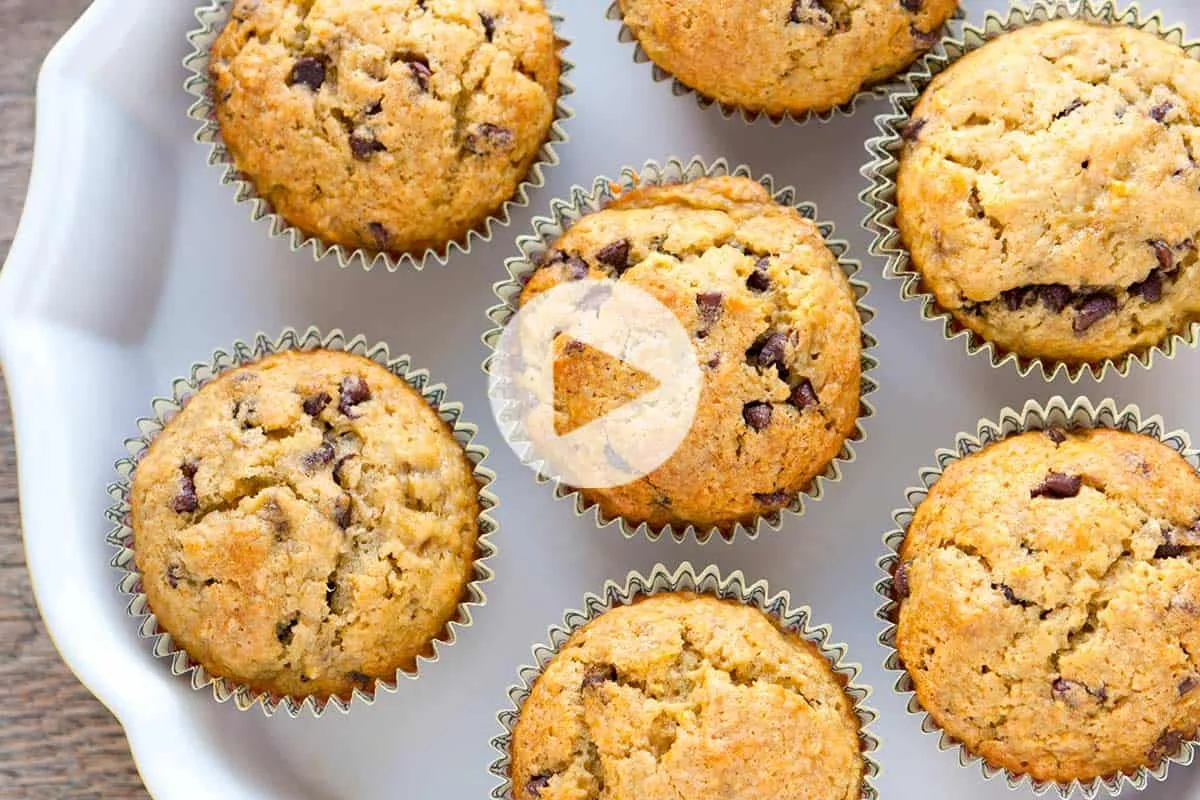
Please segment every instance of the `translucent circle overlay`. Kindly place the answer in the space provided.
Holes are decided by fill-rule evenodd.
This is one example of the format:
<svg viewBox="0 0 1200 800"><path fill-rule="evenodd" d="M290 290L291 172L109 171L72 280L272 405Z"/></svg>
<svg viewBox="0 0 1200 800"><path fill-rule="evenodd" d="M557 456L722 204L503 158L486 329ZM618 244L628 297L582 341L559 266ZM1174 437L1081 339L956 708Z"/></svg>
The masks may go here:
<svg viewBox="0 0 1200 800"><path fill-rule="evenodd" d="M690 431L703 387L703 375L688 332L669 308L644 290L606 278L563 282L526 302L503 329L489 373L488 398L501 432L521 461L544 476L576 488L601 489L621 486L650 474L672 456Z"/></svg>

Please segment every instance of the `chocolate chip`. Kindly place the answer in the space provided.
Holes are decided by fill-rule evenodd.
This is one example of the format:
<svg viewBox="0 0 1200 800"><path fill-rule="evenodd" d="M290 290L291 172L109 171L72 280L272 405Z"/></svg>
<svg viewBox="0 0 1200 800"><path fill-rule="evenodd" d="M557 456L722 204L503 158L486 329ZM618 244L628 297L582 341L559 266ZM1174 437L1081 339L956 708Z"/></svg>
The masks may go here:
<svg viewBox="0 0 1200 800"><path fill-rule="evenodd" d="M1060 429L1056 428L1050 428L1045 431L1045 434L1057 445L1064 443L1067 439L1067 435Z"/></svg>
<svg viewBox="0 0 1200 800"><path fill-rule="evenodd" d="M409 60L408 66L418 86L422 92L428 92L429 88L429 81L432 75L432 72L426 60Z"/></svg>
<svg viewBox="0 0 1200 800"><path fill-rule="evenodd" d="M349 494L342 493L336 500L334 506L334 517L335 521L340 528L344 530L350 526L352 519L352 503Z"/></svg>
<svg viewBox="0 0 1200 800"><path fill-rule="evenodd" d="M1076 497L1079 493L1082 485L1082 476L1053 472L1049 472L1043 481L1032 489L1030 493L1031 498L1046 497L1054 499L1064 499Z"/></svg>
<svg viewBox="0 0 1200 800"><path fill-rule="evenodd" d="M721 354L718 353L711 358L707 363L706 366L711 369L715 369L720 366L722 359Z"/></svg>
<svg viewBox="0 0 1200 800"><path fill-rule="evenodd" d="M614 665L592 665L585 674L582 684L582 689L593 688L607 682L613 682L617 680L617 671Z"/></svg>
<svg viewBox="0 0 1200 800"><path fill-rule="evenodd" d="M900 0L901 6L906 10L912 13L920 13L923 4L923 0Z"/></svg>
<svg viewBox="0 0 1200 800"><path fill-rule="evenodd" d="M1084 102L1081 98L1076 98L1065 108L1054 115L1053 119L1058 120L1066 117L1086 104Z"/></svg>
<svg viewBox="0 0 1200 800"><path fill-rule="evenodd" d="M525 785L525 792L527 796L534 798L540 798L542 790L548 788L552 774L548 773L543 773L532 777Z"/></svg>
<svg viewBox="0 0 1200 800"><path fill-rule="evenodd" d="M1185 554L1187 548L1200 546L1200 540L1197 536L1195 528L1183 531L1172 528L1163 532L1163 543L1157 547L1154 556L1159 559L1178 558Z"/></svg>
<svg viewBox="0 0 1200 800"><path fill-rule="evenodd" d="M511 130L489 123L481 123L467 136L465 145L467 150L477 155L485 155L497 150L510 150L515 143L515 137Z"/></svg>
<svg viewBox="0 0 1200 800"><path fill-rule="evenodd" d="M790 504L794 494L784 490L778 490L770 493L754 493L753 497L755 501L762 505L773 508L783 507Z"/></svg>
<svg viewBox="0 0 1200 800"><path fill-rule="evenodd" d="M755 401L744 405L743 410L743 417L746 424L753 430L757 432L765 429L770 424L772 415L772 407L769 402Z"/></svg>
<svg viewBox="0 0 1200 800"><path fill-rule="evenodd" d="M325 603L332 611L337 589L337 586L333 579L331 573L331 577L326 582Z"/></svg>
<svg viewBox="0 0 1200 800"><path fill-rule="evenodd" d="M306 469L311 470L331 462L335 455L334 447L328 442L323 442L316 450L307 454L303 458L303 464Z"/></svg>
<svg viewBox="0 0 1200 800"><path fill-rule="evenodd" d="M347 678L364 688L368 687L372 684L373 680L370 676L360 671L354 670L349 670L346 674Z"/></svg>
<svg viewBox="0 0 1200 800"><path fill-rule="evenodd" d="M1039 287L1037 291L1038 296L1044 307L1053 313L1061 313L1070 302L1073 296L1072 290L1067 286L1060 284L1050 284Z"/></svg>
<svg viewBox="0 0 1200 800"><path fill-rule="evenodd" d="M1149 116L1155 121L1159 123L1164 123L1167 117L1175 107L1173 103L1167 101L1152 107L1149 111Z"/></svg>
<svg viewBox="0 0 1200 800"><path fill-rule="evenodd" d="M291 644L293 639L293 630L298 622L298 617L293 617L285 622L277 623L275 631L276 638L282 645L286 646Z"/></svg>
<svg viewBox="0 0 1200 800"><path fill-rule="evenodd" d="M1177 752L1181 744L1186 740L1182 732L1167 729L1157 740L1148 752L1148 760L1153 763L1157 763Z"/></svg>
<svg viewBox="0 0 1200 800"><path fill-rule="evenodd" d="M781 332L775 331L760 337L746 352L747 361L752 365L763 369L783 364L786 356L786 350L788 339L787 335Z"/></svg>
<svg viewBox="0 0 1200 800"><path fill-rule="evenodd" d="M790 394L788 402L796 408L801 411L811 407L819 406L819 398L811 382L808 378L803 378L799 384L793 388Z"/></svg>
<svg viewBox="0 0 1200 800"><path fill-rule="evenodd" d="M378 222L367 222L367 228L368 232L377 249L383 251L389 249L390 239L390 234L387 228L382 224Z"/></svg>
<svg viewBox="0 0 1200 800"><path fill-rule="evenodd" d="M1169 273L1174 272L1176 268L1174 254L1168 243L1161 239L1159 240L1151 240L1147 242L1155 251L1155 255L1160 266L1163 271Z"/></svg>
<svg viewBox="0 0 1200 800"><path fill-rule="evenodd" d="M1089 295L1082 300L1078 306L1078 312L1073 324L1074 332L1078 335L1082 335L1100 321L1116 312L1118 308L1118 301L1113 295L1101 292Z"/></svg>
<svg viewBox="0 0 1200 800"><path fill-rule="evenodd" d="M1129 291L1131 295L1139 296L1148 303L1156 303L1161 301L1163 294L1163 285L1161 276L1159 271L1155 270L1150 273L1145 280L1131 284Z"/></svg>
<svg viewBox="0 0 1200 800"><path fill-rule="evenodd" d="M713 326L720 318L723 312L723 303L724 295L720 292L710 291L698 293L696 298L701 324L701 328L698 334L701 338L705 337Z"/></svg>
<svg viewBox="0 0 1200 800"><path fill-rule="evenodd" d="M356 159L364 161L368 160L377 152L385 151L386 147L375 138L374 132L367 128L361 128L349 135L349 144L353 155Z"/></svg>
<svg viewBox="0 0 1200 800"><path fill-rule="evenodd" d="M343 471L343 467L348 460L354 457L353 455L348 455L339 459L334 466L332 473L333 480L339 485L345 488Z"/></svg>
<svg viewBox="0 0 1200 800"><path fill-rule="evenodd" d="M323 60L313 57L303 57L296 61L290 74L289 85L302 84L309 87L314 93L321 88L326 78L326 66Z"/></svg>
<svg viewBox="0 0 1200 800"><path fill-rule="evenodd" d="M382 100L380 100L367 107L364 112L366 116L375 116L381 113L383 109Z"/></svg>
<svg viewBox="0 0 1200 800"><path fill-rule="evenodd" d="M916 142L922 130L928 125L928 118L915 118L907 121L899 128L899 135L903 141L911 143Z"/></svg>
<svg viewBox="0 0 1200 800"><path fill-rule="evenodd" d="M819 0L793 0L793 2L788 21L795 24L807 24L817 26L831 33L834 28L834 21L832 16Z"/></svg>
<svg viewBox="0 0 1200 800"><path fill-rule="evenodd" d="M194 479L199 466L194 462L185 462L180 467L181 476L179 481L180 489L172 502L172 509L178 513L188 513L196 511L198 507L198 499Z"/></svg>
<svg viewBox="0 0 1200 800"><path fill-rule="evenodd" d="M1186 677L1180 681L1177 687L1179 696L1183 696L1188 694L1195 690L1200 684L1200 677L1193 674Z"/></svg>
<svg viewBox="0 0 1200 800"><path fill-rule="evenodd" d="M493 16L485 12L479 12L479 17L483 27L487 41L492 43L496 28L496 21Z"/></svg>
<svg viewBox="0 0 1200 800"><path fill-rule="evenodd" d="M1082 688L1082 685L1074 681L1067 680L1060 677L1056 679L1052 682L1052 694L1055 699L1073 705L1070 696L1073 690Z"/></svg>
<svg viewBox="0 0 1200 800"><path fill-rule="evenodd" d="M184 578L184 571L181 565L177 564L171 564L167 566L166 575L166 581L171 588L178 588L179 584Z"/></svg>
<svg viewBox="0 0 1200 800"><path fill-rule="evenodd" d="M1015 312L1019 310L1024 304L1029 291L1029 287L1018 287L1013 289L1007 290L1001 293L1001 297L1009 311Z"/></svg>
<svg viewBox="0 0 1200 800"><path fill-rule="evenodd" d="M595 255L597 261L616 270L619 275L629 268L630 243L626 238L613 242L601 248Z"/></svg>
<svg viewBox="0 0 1200 800"><path fill-rule="evenodd" d="M754 269L747 278L746 283L747 287L753 292L760 293L767 291L771 285L771 280L767 271L770 262L768 257L762 257L756 263Z"/></svg>
<svg viewBox="0 0 1200 800"><path fill-rule="evenodd" d="M897 566L893 576L893 595L896 600L902 600L906 599L910 596L911 590L908 574L911 562L907 561L902 561Z"/></svg>
<svg viewBox="0 0 1200 800"><path fill-rule="evenodd" d="M303 402L303 409L306 414L314 417L319 415L332 399L330 395L323 391L315 395L305 398Z"/></svg>
<svg viewBox="0 0 1200 800"><path fill-rule="evenodd" d="M1009 585L1002 584L992 584L992 588L1001 592L1009 604L1025 608L1035 605L1032 602L1019 598Z"/></svg>
<svg viewBox="0 0 1200 800"><path fill-rule="evenodd" d="M918 50L925 51L934 47L941 38L941 30L925 31L914 25L910 27L910 34L914 41L914 45Z"/></svg>
<svg viewBox="0 0 1200 800"><path fill-rule="evenodd" d="M343 378L340 385L339 411L346 416L354 417L349 411L354 407L371 398L370 388L365 380L356 374L350 374Z"/></svg>

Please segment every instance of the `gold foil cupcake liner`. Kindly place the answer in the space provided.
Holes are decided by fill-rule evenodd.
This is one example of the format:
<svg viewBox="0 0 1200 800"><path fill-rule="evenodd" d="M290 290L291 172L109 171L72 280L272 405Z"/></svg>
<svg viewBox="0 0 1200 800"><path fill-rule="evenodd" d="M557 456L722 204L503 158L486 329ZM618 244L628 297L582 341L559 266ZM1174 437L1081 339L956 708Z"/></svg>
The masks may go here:
<svg viewBox="0 0 1200 800"><path fill-rule="evenodd" d="M391 273L405 266L421 271L431 261L443 266L457 253L468 254L476 242L491 242L497 229L510 225L513 211L529 206L532 192L545 184L545 170L560 163L556 148L569 140L563 124L575 116L565 100L576 90L567 77L575 64L562 56L571 42L562 36L563 15L546 4L554 30L561 67L554 119L543 144L528 173L518 185L512 197L464 237L420 254L378 252L328 243L297 228L275 211L270 202L259 195L252 179L238 170L221 136L215 108L209 71L211 47L222 32L234 0L209 0L194 13L201 26L186 36L194 50L183 60L183 66L190 74L184 84L185 91L195 98L187 116L201 124L194 140L209 145L208 165L222 167L221 184L234 187L235 202L250 204L252 222L266 221L269 238L286 238L291 253L308 250L317 262L332 254L343 269L357 262L367 271L381 265Z"/></svg>
<svg viewBox="0 0 1200 800"><path fill-rule="evenodd" d="M568 198L551 201L551 215L533 219L534 234L517 238L519 254L504 263L510 278L496 283L493 290L501 302L486 312L495 327L485 333L482 340L491 352L482 367L490 377L502 331L517 312L521 291L545 252L574 222L586 215L601 210L620 193L640 187L684 183L707 177L730 176L750 178L765 187L775 202L798 209L803 216L817 224L821 234L853 288L862 329L860 412L854 432L847 438L838 454L807 488L798 493L789 506L755 518L752 524L737 523L727 530L717 527L697 528L691 524L680 530L669 524L656 529L646 523L634 524L621 517L605 515L597 502L589 502L579 490L546 473L541 463L529 463L532 446L515 411L516 403L503 399L504 383L488 388L500 429L523 462L535 470L537 483L552 483L555 499L574 498L575 515L582 517L592 510L597 526L603 528L616 524L626 539L644 536L654 542L665 536L679 542L691 539L704 543L715 537L731 541L742 535L755 539L764 523L775 532L781 528L784 512L802 516L806 497L816 502L823 496L827 486L841 481L843 467L856 459L854 445L867 438L862 422L876 413L867 396L878 388L870 373L879 365L872 352L878 343L867 327L877 312L864 302L870 286L855 276L861 271L861 263L848 257L849 243L834 237L834 224L820 221L815 204L800 201L794 187L777 188L770 174L756 179L747 166L730 167L724 158L708 164L697 157L686 163L673 156L660 165L652 160L640 168L624 167L616 179L598 177L590 188L574 186Z"/></svg>
<svg viewBox="0 0 1200 800"><path fill-rule="evenodd" d="M844 681L844 690L853 703L859 722L859 737L864 760L861 800L878 800L879 792L874 782L880 773L880 767L873 755L879 746L879 739L868 730L879 714L866 704L872 692L871 687L855 684L862 670L859 664L845 662L847 645L830 642L831 627L813 625L809 606L793 607L787 590L772 594L765 580L750 583L740 570L723 577L715 565L698 571L688 562L684 562L673 572L659 562L647 576L632 570L622 583L608 580L599 594L586 594L583 609L566 611L561 624L549 628L547 642L532 647L533 663L518 669L518 683L507 690L510 706L496 715L503 732L490 742L500 756L491 764L490 773L500 781L489 795L496 800L513 800L510 753L513 735L522 708L538 678L574 632L611 609L657 594L681 591L710 595L752 607L763 612L785 631L796 634L814 645Z"/></svg>
<svg viewBox="0 0 1200 800"><path fill-rule="evenodd" d="M878 639L887 652L884 668L899 674L893 687L898 694L907 695L907 714L920 718L922 733L938 736L938 748L943 751L957 750L960 765L969 768L977 764L988 781L1002 774L1009 789L1027 788L1040 795L1052 790L1064 799L1076 792L1090 800L1102 794L1117 796L1127 787L1139 791L1147 788L1152 781L1164 781L1171 765L1189 766L1194 760L1200 741L1186 741L1154 767L1087 781L1076 780L1068 784L1034 780L1031 776L1013 773L969 752L961 742L944 731L919 703L912 680L899 655L896 639L899 605L892 580L900 559L900 549L918 507L951 464L978 452L989 445L1016 434L1054 428L1106 428L1143 434L1159 440L1181 454L1194 469L1200 469L1200 453L1193 449L1190 437L1182 430L1168 430L1160 416L1144 416L1136 405L1120 407L1110 398L1095 405L1085 397L1069 402L1057 395L1044 405L1029 400L1021 410L1005 407L996 421L981 419L974 434L959 433L952 449L939 449L935 454L935 466L920 470L920 485L906 489L906 506L892 513L897 528L884 536L886 553L877 563L884 576L874 587L883 602L876 615L887 625Z"/></svg>
<svg viewBox="0 0 1200 800"><path fill-rule="evenodd" d="M922 319L942 323L945 340L963 339L968 355L985 354L994 368L1011 363L1022 378L1037 370L1048 383L1062 373L1075 384L1086 371L1099 381L1111 372L1127 377L1134 363L1150 368L1156 355L1169 359L1174 357L1179 345L1195 346L1200 328L1200 323L1191 323L1185 333L1174 333L1150 348L1094 363L1073 363L1022 356L1002 349L959 323L951 314L938 306L936 298L921 285L921 276L903 244L896 221L898 156L903 144L901 132L920 96L935 77L961 58L1007 32L1057 19L1072 18L1088 22L1130 26L1154 34L1182 48L1193 58L1200 60L1200 41L1187 41L1182 25L1167 26L1160 12L1145 16L1136 3L1121 8L1111 0L1097 3L1087 0L1034 0L1028 9L1015 7L1003 12L988 12L980 28L966 23L958 37L947 37L938 49L918 61L889 96L892 111L876 116L877 135L865 143L870 160L861 170L870 185L859 197L870 210L862 225L875 237L869 252L885 260L884 277L900 281L902 299L920 302Z"/></svg>
<svg viewBox="0 0 1200 800"><path fill-rule="evenodd" d="M338 329L324 335L314 327L302 332L289 328L274 340L261 332L248 342L238 340L229 351L216 350L210 362L194 364L188 376L173 380L171 396L152 399L153 416L137 420L140 435L124 442L129 455L115 464L119 480L107 487L112 503L105 515L113 525L106 540L119 551L110 564L123 572L117 588L129 598L127 613L138 621L138 637L151 643L154 656L169 661L172 675L189 677L193 689L202 690L209 686L216 702L231 701L241 711L260 705L268 717L280 710L294 718L307 711L318 717L331 708L347 713L356 699L361 706L373 703L379 691L396 692L402 679L415 680L422 668L437 661L443 648L453 645L461 631L473 625L472 612L487 603L482 586L493 579L494 573L486 562L498 552L491 538L499 526L490 513L499 501L488 489L496 474L483 466L489 450L474 443L478 427L462 420L462 404L446 401L446 386L431 383L428 371L414 369L408 356L391 357L386 344L369 344L363 336L348 338ZM413 671L398 670L392 681L377 680L368 692L355 687L349 699L282 696L259 691L209 672L176 643L170 633L160 627L143 591L142 578L135 561L134 534L130 524L130 493L134 471L156 437L199 389L224 372L285 350L336 350L363 356L383 366L413 387L444 420L472 463L480 499L479 533L472 575L455 615L431 645L431 654L419 656Z"/></svg>
<svg viewBox="0 0 1200 800"><path fill-rule="evenodd" d="M683 82L652 60L641 44L633 30L625 23L619 0L612 0L606 12L606 18L620 23L618 38L621 43L634 45L633 61L638 64L649 64L653 80L657 83L670 82L672 94L677 97L692 95L703 110L715 106L723 118L728 119L738 116L747 124L751 124L764 117L774 126L781 126L786 120L801 125L814 120L825 124L838 116L849 117L865 102L886 97L899 86L900 77L911 65L890 78L863 87L847 102L822 111L811 110L797 114L790 111L778 116L720 101L706 95ZM965 15L960 5L943 30L948 30L951 23L963 19ZM929 52L938 52L941 45L939 40Z"/></svg>

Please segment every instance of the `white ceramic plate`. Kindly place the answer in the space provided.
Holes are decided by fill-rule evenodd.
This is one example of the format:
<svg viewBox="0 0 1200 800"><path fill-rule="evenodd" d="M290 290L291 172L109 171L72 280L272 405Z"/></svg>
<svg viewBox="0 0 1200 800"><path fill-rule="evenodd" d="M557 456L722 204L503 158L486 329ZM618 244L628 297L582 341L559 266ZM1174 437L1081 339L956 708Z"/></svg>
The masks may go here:
<svg viewBox="0 0 1200 800"><path fill-rule="evenodd" d="M684 560L744 571L812 606L816 622L829 623L876 688L883 798L1007 798L1005 785L963 769L907 716L881 665L873 585L891 512L936 449L1006 406L1056 393L1114 397L1200 435L1200 354L1190 350L1124 380L1047 385L967 356L880 277L881 263L865 257L869 237L859 229L864 142L883 103L865 104L853 118L797 127L729 121L651 81L649 65L635 65L600 3L565 3L577 114L548 185L494 242L424 273L346 270L287 252L282 240L270 240L205 164L206 148L193 142L180 63L193 22L193 0L97 0L47 60L39 85L36 156L26 213L0 282L0 346L16 418L25 540L40 607L62 655L80 678L122 720L146 785L157 798L484 798L494 783L487 769L505 690L551 624L607 578ZM873 419L855 465L806 516L754 542L697 546L625 541L613 530L597 531L535 482L500 440L486 405L480 336L514 238L573 184L669 154L724 157L797 186L864 259L881 359ZM496 579L475 624L422 679L346 716L293 720L216 704L151 656L117 594L103 515L113 463L153 395L167 393L170 379L235 339L309 324L361 333L410 353L461 401L493 452L501 527ZM1200 800L1200 768L1177 769L1143 798ZM1190 0L1159 0L1165 14L1200 31L1200 7ZM968 19L979 23L989 3L968 0Z"/></svg>

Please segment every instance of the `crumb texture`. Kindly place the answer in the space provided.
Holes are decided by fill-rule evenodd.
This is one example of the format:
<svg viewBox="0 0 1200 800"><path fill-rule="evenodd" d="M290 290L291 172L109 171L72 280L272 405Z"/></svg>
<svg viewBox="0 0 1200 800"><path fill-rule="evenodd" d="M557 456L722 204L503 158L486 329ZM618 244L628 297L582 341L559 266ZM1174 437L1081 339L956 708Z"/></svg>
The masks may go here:
<svg viewBox="0 0 1200 800"><path fill-rule="evenodd" d="M514 194L546 141L555 112L560 70L558 46L548 12L537 0L236 0L229 21L213 48L210 69L218 122L236 165L289 223L326 242L373 251L416 254L463 239Z"/></svg>
<svg viewBox="0 0 1200 800"><path fill-rule="evenodd" d="M1036 779L1060 782L1133 772L1176 753L1182 741L1195 736L1200 715L1200 479L1179 453L1148 436L1105 429L1050 435L1038 431L1010 438L952 464L920 505L905 540L895 581L901 597L897 645L923 707L945 730L987 761Z"/></svg>
<svg viewBox="0 0 1200 800"><path fill-rule="evenodd" d="M1200 318L1200 162L1200 63L1174 44L1124 25L1103 26L1063 19L1003 35L961 59L937 77L921 97L904 131L898 178L898 226L926 290L964 326L1009 352L1070 363L1090 363L1146 350Z"/></svg>
<svg viewBox="0 0 1200 800"><path fill-rule="evenodd" d="M864 767L857 717L841 677L810 642L782 630L759 610L731 602L685 593L669 593L611 610L575 633L537 681L516 725L512 746L514 800L675 800L710 797L726 800L854 800L860 797Z"/></svg>
<svg viewBox="0 0 1200 800"><path fill-rule="evenodd" d="M210 673L278 695L348 696L354 687L370 691L376 678L391 680L398 668L411 669L454 616L473 569L479 516L478 489L469 459L439 416L409 384L373 361L340 351L284 352L226 373L202 388L168 424L136 468L131 495L134 547L145 594L163 629Z"/></svg>
<svg viewBox="0 0 1200 800"><path fill-rule="evenodd" d="M746 178L723 177L625 192L602 211L582 217L553 246L521 295L523 302L561 282L585 277L614 279L648 292L673 312L690 334L704 378L699 408L688 436L671 458L645 478L614 489L585 491L609 514L660 527L665 524L727 527L788 505L835 458L854 429L860 412L861 328L852 287L816 225L791 208L774 203L761 185ZM593 420L631 388L615 381L591 350L573 354L566 348L557 362L570 378L557 411L566 430L574 419Z"/></svg>
<svg viewBox="0 0 1200 800"><path fill-rule="evenodd" d="M717 3L706 0L620 0L624 20L651 59L684 83L704 95L731 105L776 116L826 110L850 101L861 89L893 76L936 43L943 25L957 10L957 0L731 0Z"/></svg>

